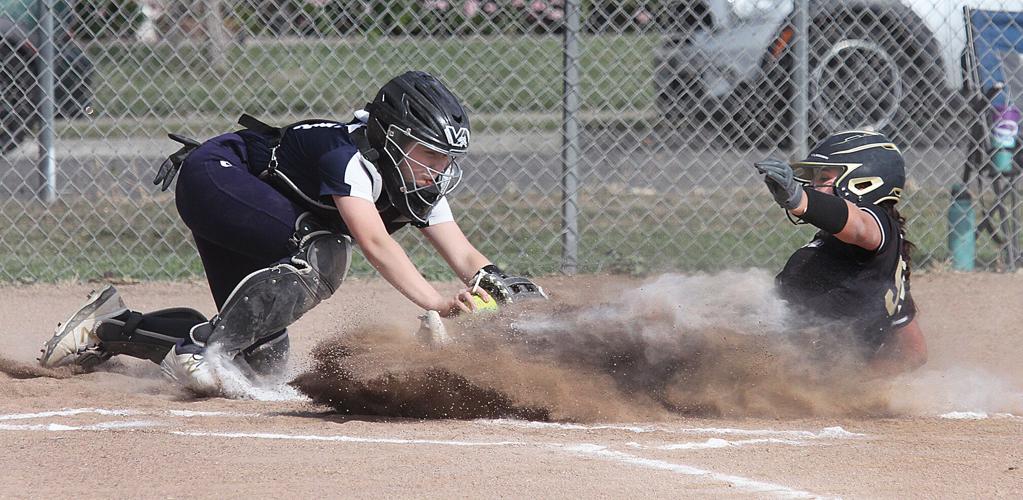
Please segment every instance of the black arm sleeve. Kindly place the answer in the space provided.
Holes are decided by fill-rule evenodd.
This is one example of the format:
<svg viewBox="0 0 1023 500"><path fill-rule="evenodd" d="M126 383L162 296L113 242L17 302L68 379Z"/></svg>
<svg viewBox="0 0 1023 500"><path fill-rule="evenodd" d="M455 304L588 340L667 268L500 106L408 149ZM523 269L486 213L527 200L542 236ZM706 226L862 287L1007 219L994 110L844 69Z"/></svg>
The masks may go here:
<svg viewBox="0 0 1023 500"><path fill-rule="evenodd" d="M844 228L848 220L849 214L848 207L844 199L834 195L828 195L812 189L804 189L807 197L807 209L799 218L831 234L836 234Z"/></svg>

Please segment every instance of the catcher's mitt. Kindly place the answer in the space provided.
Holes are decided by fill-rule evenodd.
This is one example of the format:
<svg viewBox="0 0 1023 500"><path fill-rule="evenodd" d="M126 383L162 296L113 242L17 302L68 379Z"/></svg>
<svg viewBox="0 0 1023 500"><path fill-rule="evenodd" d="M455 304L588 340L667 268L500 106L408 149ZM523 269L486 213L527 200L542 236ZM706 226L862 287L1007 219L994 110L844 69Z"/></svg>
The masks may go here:
<svg viewBox="0 0 1023 500"><path fill-rule="evenodd" d="M499 303L512 303L523 300L536 299L547 299L548 297L541 287L537 285L527 278L516 276L510 276L502 271L496 266L491 264L478 271L470 283L474 289L479 288L484 290Z"/></svg>
<svg viewBox="0 0 1023 500"><path fill-rule="evenodd" d="M161 165L157 175L153 181L153 185L161 185L161 191L166 191L170 186L178 172L183 162L191 152L201 145L198 141L187 137L172 133L167 135L173 140L183 145L180 149L170 155Z"/></svg>

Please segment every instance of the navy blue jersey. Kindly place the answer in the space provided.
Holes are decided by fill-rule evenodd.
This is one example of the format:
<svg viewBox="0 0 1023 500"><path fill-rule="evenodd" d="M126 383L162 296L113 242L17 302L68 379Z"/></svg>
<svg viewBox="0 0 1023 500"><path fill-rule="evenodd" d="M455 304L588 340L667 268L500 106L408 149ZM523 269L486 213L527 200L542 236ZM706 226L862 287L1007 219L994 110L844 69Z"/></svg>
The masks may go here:
<svg viewBox="0 0 1023 500"><path fill-rule="evenodd" d="M361 111L356 113L356 119L348 123L325 120L310 120L287 127L276 153L277 162L275 179L270 182L289 195L301 197L305 205L314 205L321 216L337 217L342 232L348 233L336 211L332 196L352 196L361 198L376 204L388 232L393 232L413 222L398 212L389 201L377 167L362 156L349 134L364 125L368 115ZM415 224L421 227L453 220L447 200L442 198L431 212L427 224Z"/></svg>
<svg viewBox="0 0 1023 500"><path fill-rule="evenodd" d="M811 242L794 252L776 278L779 292L794 307L817 317L829 320L839 320L858 333L872 346L884 341L887 333L909 322L916 312L910 293L908 264L902 256L903 236L896 221L881 207L870 205L857 207L872 216L881 229L882 241L877 250L871 251L841 241L831 234L821 231L816 234Z"/></svg>

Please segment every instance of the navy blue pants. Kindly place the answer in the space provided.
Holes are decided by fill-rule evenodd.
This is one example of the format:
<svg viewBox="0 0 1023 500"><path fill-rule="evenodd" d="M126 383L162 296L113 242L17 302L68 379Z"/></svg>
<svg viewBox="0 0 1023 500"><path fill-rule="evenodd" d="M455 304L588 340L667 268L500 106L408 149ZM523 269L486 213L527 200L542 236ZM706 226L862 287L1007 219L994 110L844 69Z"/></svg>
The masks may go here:
<svg viewBox="0 0 1023 500"><path fill-rule="evenodd" d="M232 133L212 138L193 151L182 164L176 187L176 205L182 219L193 234L214 300L219 310L240 281L252 272L286 261L297 250L291 242L297 218L304 210L248 171L245 146L240 136Z"/></svg>

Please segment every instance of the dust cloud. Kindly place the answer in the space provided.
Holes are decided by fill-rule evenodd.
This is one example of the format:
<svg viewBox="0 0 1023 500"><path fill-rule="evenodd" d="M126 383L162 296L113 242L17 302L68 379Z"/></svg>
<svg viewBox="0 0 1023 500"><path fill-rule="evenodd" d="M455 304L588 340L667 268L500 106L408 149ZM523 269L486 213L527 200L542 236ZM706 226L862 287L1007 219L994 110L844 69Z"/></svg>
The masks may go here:
<svg viewBox="0 0 1023 500"><path fill-rule="evenodd" d="M891 387L891 405L893 410L901 414L924 415L937 415L953 412L1001 413L1023 415L1023 391L995 375L979 367L956 366L940 370L923 368L920 372L908 374L893 381Z"/></svg>
<svg viewBox="0 0 1023 500"><path fill-rule="evenodd" d="M495 316L476 315L448 325L454 341L441 347L418 344L409 330L366 327L320 344L314 354L315 366L292 383L316 402L330 405L342 413L425 418L473 418L511 416L533 420L584 421L620 421L653 420L679 415L792 417L889 414L884 384L867 380L856 350L822 331L791 331L795 318L773 291L773 278L763 270L688 276L667 274L633 289L608 290L604 296L585 296L581 305L554 301L518 305Z"/></svg>

